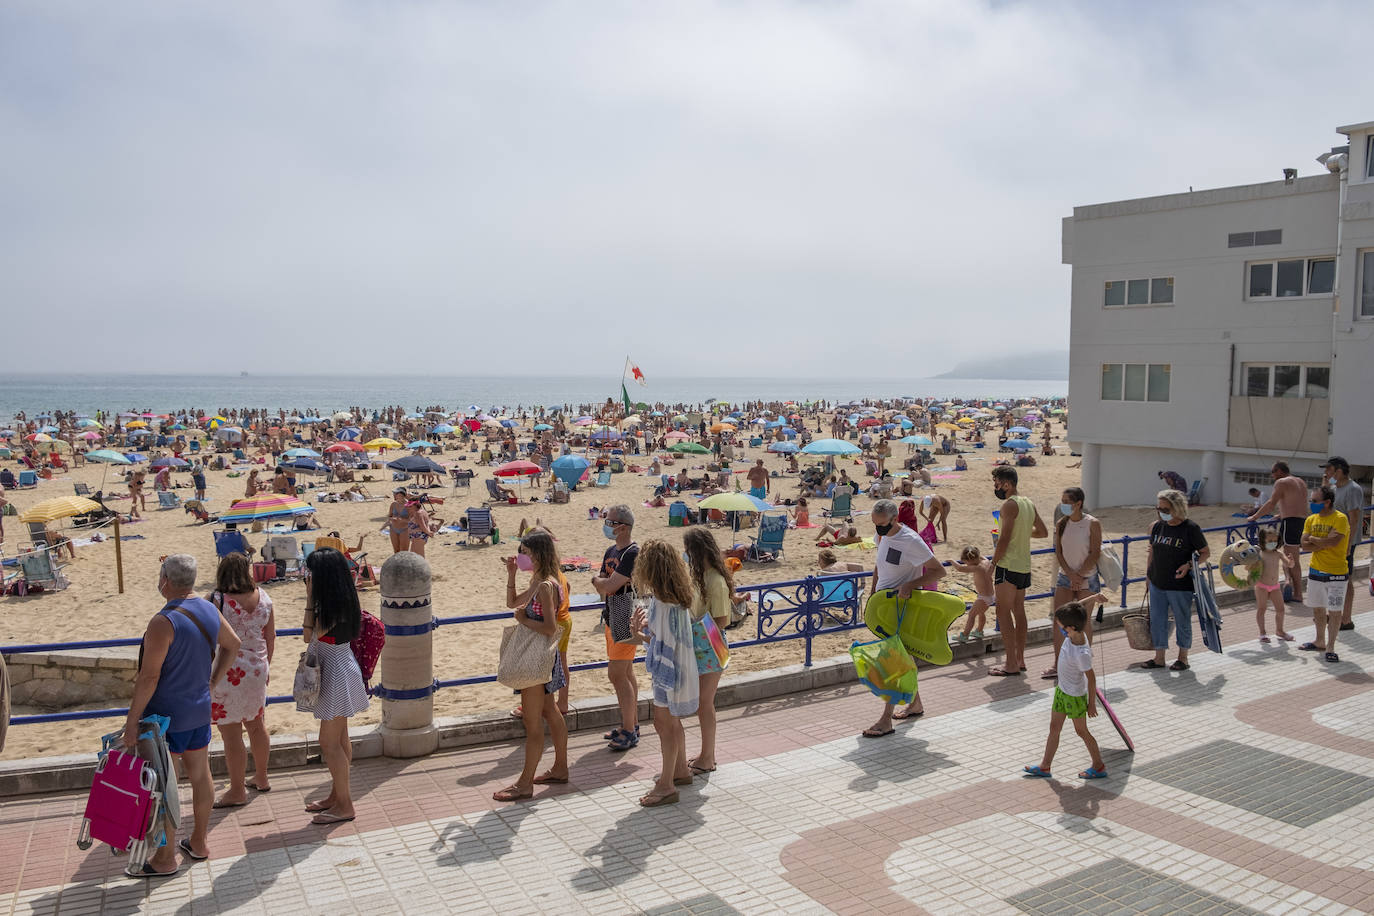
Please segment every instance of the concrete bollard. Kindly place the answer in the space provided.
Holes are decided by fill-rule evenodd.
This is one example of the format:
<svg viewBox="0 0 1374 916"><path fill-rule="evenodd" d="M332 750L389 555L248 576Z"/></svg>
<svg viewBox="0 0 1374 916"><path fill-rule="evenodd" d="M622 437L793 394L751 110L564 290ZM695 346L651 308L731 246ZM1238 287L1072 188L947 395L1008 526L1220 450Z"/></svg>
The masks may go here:
<svg viewBox="0 0 1374 916"><path fill-rule="evenodd" d="M433 655L431 591L431 569L424 557L403 550L386 560L381 569L379 585L382 621L386 629L386 643L380 659L380 686L377 692L383 702L381 732L384 756L410 758L433 753L438 749L439 737L433 714Z"/></svg>

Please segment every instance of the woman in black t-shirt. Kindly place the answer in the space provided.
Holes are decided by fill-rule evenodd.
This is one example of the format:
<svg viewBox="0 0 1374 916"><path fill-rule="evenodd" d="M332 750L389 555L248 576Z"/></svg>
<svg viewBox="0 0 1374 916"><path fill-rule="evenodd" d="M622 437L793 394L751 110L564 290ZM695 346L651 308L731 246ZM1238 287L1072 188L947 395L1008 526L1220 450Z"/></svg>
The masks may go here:
<svg viewBox="0 0 1374 916"><path fill-rule="evenodd" d="M1157 497L1159 520L1151 528L1147 558L1147 577L1149 582L1150 630L1155 653L1153 658L1143 663L1142 667L1149 669L1165 668L1170 616L1174 620L1178 659L1168 668L1175 671L1188 670L1187 656L1192 644L1192 607L1194 588L1191 563L1195 552L1202 563L1210 556L1205 536L1197 523L1187 518L1187 499L1180 490L1162 490Z"/></svg>

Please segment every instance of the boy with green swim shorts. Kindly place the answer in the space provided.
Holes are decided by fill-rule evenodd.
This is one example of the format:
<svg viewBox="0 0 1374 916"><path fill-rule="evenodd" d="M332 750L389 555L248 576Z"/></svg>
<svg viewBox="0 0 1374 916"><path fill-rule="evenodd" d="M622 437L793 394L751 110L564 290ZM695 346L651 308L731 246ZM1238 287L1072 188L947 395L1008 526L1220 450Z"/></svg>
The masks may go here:
<svg viewBox="0 0 1374 916"><path fill-rule="evenodd" d="M1091 766L1077 775L1084 779L1099 779L1108 776L1097 743L1087 728L1087 718L1098 716L1092 649L1084 633L1090 606L1105 602L1105 596L1096 593L1080 602L1068 602L1055 612L1054 617L1065 637L1057 662L1058 682L1054 693L1050 728L1041 765L1023 767L1024 774L1031 777L1049 778L1060 735L1065 719L1072 720L1075 731L1085 744L1091 756Z"/></svg>

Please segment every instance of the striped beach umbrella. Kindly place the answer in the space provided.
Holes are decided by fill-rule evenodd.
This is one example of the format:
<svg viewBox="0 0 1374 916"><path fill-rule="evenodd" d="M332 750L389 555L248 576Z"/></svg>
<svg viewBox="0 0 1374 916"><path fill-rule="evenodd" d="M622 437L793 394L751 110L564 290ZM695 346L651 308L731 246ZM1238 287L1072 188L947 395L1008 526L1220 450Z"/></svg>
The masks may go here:
<svg viewBox="0 0 1374 916"><path fill-rule="evenodd" d="M30 507L19 516L19 520L24 523L37 522L47 523L58 519L102 510L102 506L93 500L76 496L63 496L42 501Z"/></svg>
<svg viewBox="0 0 1374 916"><path fill-rule="evenodd" d="M237 501L225 512L220 515L221 522L241 522L298 515L314 511L310 505L294 496L283 494L273 494L247 498Z"/></svg>

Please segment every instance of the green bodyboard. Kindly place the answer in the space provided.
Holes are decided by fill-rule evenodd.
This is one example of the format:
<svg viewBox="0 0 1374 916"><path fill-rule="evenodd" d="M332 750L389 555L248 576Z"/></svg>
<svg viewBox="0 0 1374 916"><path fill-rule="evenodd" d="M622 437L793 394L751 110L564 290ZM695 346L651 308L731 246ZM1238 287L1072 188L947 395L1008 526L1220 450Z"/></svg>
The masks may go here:
<svg viewBox="0 0 1374 916"><path fill-rule="evenodd" d="M911 654L920 660L936 665L946 665L952 661L952 649L948 637L948 629L953 622L965 613L966 605L959 597L940 592L917 590L905 603L897 599L897 590L876 591L868 600L864 613L864 623L877 637L886 638L896 634L900 619L900 640Z"/></svg>

